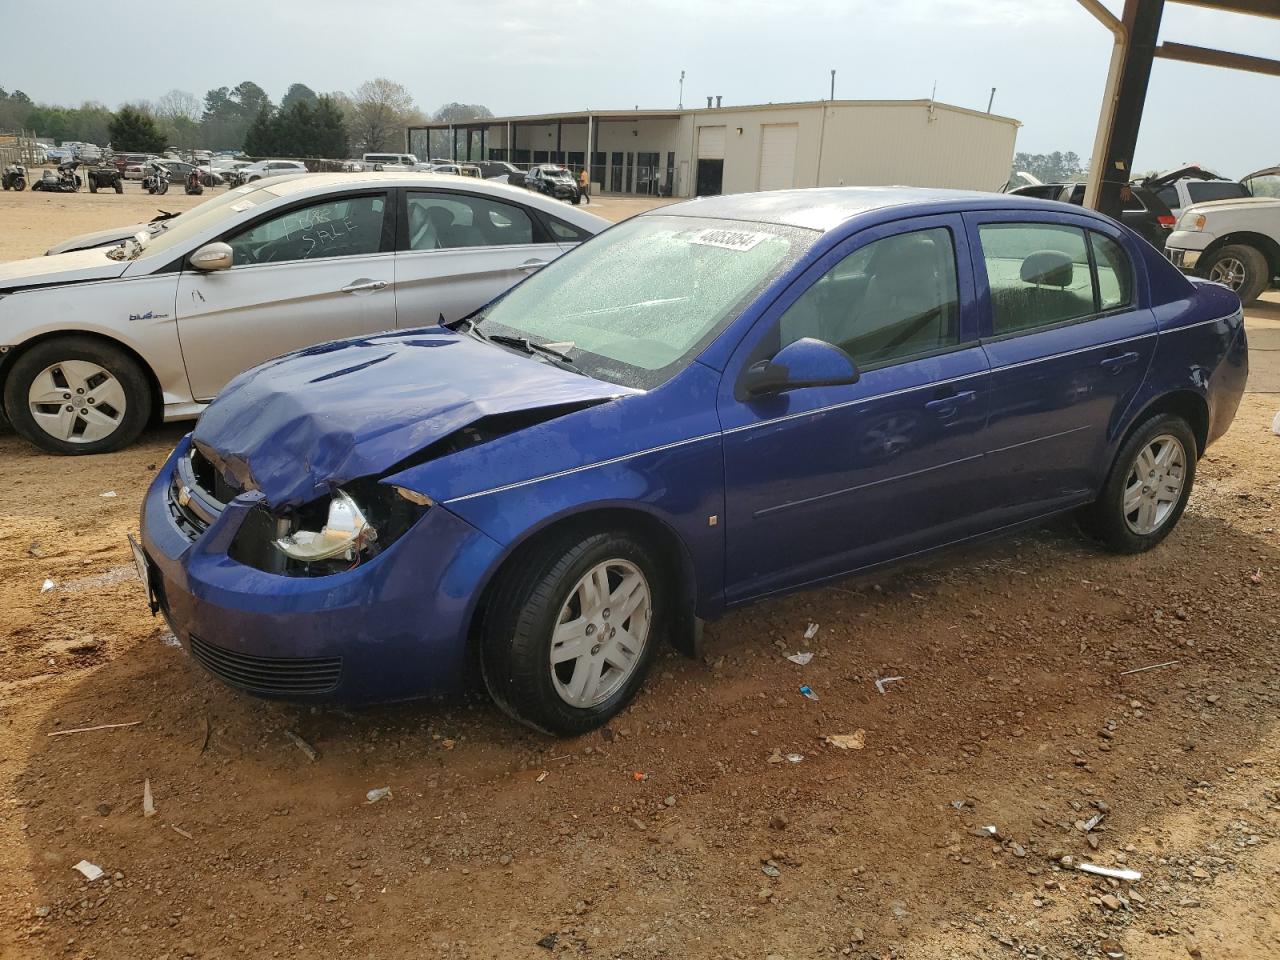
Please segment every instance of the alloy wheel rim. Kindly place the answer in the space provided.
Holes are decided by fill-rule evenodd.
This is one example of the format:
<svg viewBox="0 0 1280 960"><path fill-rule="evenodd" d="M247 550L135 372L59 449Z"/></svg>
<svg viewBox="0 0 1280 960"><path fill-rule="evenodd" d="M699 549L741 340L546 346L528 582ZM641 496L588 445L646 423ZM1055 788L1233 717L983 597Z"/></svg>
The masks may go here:
<svg viewBox="0 0 1280 960"><path fill-rule="evenodd" d="M28 390L29 411L36 424L48 435L64 442L86 444L104 439L117 430L123 421L128 406L124 387L110 371L96 363L84 360L66 360L47 367L34 378Z"/></svg>
<svg viewBox="0 0 1280 960"><path fill-rule="evenodd" d="M1233 257L1227 257L1216 261L1210 271L1210 280L1226 285L1234 291L1238 291L1245 281L1246 273L1244 265L1241 261Z"/></svg>
<svg viewBox="0 0 1280 960"><path fill-rule="evenodd" d="M1139 451L1126 480L1122 509L1126 525L1132 533L1143 536L1156 532L1168 521L1181 498L1186 481L1186 450L1178 438L1168 434L1155 437Z"/></svg>
<svg viewBox="0 0 1280 960"><path fill-rule="evenodd" d="M596 565L583 576L568 594L553 628L549 659L552 681L558 696L567 704L576 708L590 708L607 700L625 686L638 667L647 643L652 619L652 597L646 578L635 564L621 559L611 559Z"/></svg>

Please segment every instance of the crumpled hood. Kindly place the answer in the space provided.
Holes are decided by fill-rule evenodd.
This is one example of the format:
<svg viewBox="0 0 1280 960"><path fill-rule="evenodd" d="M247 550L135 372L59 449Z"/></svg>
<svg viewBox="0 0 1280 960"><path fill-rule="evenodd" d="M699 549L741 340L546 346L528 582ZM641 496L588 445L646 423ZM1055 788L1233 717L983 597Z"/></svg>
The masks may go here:
<svg viewBox="0 0 1280 960"><path fill-rule="evenodd" d="M380 474L440 439L487 416L618 397L638 391L591 378L437 327L323 344L278 358L240 375L228 385L202 415L193 432L193 443L236 488L259 490L272 508L300 506L351 480Z"/></svg>
<svg viewBox="0 0 1280 960"><path fill-rule="evenodd" d="M119 277L128 266L128 262L112 260L106 256L107 247L0 263L0 290L10 290L28 287L70 282L110 279Z"/></svg>
<svg viewBox="0 0 1280 960"><path fill-rule="evenodd" d="M59 255L63 253L90 249L106 245L115 245L140 232L149 230L151 225L147 223L141 223L130 226L113 228L74 236L50 247L45 256Z"/></svg>

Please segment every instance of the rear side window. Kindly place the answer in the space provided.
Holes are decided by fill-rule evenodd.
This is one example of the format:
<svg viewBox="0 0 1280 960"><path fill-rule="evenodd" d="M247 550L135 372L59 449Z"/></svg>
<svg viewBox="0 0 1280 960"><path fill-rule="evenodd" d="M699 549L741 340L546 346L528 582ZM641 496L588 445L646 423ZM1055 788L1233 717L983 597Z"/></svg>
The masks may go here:
<svg viewBox="0 0 1280 960"><path fill-rule="evenodd" d="M1130 258L1118 242L1094 231L1062 225L1018 223L981 225L979 231L990 294L993 336L1003 336L1048 327L1132 305L1133 299L1133 273Z"/></svg>
<svg viewBox="0 0 1280 960"><path fill-rule="evenodd" d="M534 243L534 228L529 214L522 208L485 197L453 194L419 192L408 195L408 249L415 251L456 248L529 244Z"/></svg>
<svg viewBox="0 0 1280 960"><path fill-rule="evenodd" d="M1156 194L1161 201L1172 210L1181 206L1179 195L1175 186L1170 185L1162 187L1157 190Z"/></svg>
<svg viewBox="0 0 1280 960"><path fill-rule="evenodd" d="M954 247L950 231L942 227L892 236L872 242L850 254L812 284L780 319L780 347L803 338L819 339L843 348L864 369L953 347L959 344L959 300Z"/></svg>
<svg viewBox="0 0 1280 960"><path fill-rule="evenodd" d="M591 234L560 219L553 217L546 217L548 227L554 238L561 242L580 242L589 239Z"/></svg>
<svg viewBox="0 0 1280 960"><path fill-rule="evenodd" d="M994 337L1052 325L1092 315L1095 309L1085 230L1078 228L1047 224L983 224L979 230L989 285Z"/></svg>
<svg viewBox="0 0 1280 960"><path fill-rule="evenodd" d="M1227 199L1236 199L1250 196L1248 190L1242 183L1230 181L1198 181L1188 183L1188 195L1193 203Z"/></svg>

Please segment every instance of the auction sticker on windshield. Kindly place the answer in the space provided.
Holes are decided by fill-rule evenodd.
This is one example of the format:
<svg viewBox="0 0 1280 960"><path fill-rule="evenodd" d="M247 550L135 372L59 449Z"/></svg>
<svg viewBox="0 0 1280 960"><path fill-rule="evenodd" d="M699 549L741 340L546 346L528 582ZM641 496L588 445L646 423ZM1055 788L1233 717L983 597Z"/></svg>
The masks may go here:
<svg viewBox="0 0 1280 960"><path fill-rule="evenodd" d="M742 251L750 250L770 235L763 233L731 230L720 228L708 228L694 234L690 239L690 243Z"/></svg>

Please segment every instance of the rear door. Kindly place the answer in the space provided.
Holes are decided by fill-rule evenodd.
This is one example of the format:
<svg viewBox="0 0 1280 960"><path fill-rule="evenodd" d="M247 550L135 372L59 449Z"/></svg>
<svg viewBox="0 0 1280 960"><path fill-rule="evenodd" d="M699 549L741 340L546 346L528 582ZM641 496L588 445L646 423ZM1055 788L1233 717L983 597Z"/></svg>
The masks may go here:
<svg viewBox="0 0 1280 960"><path fill-rule="evenodd" d="M179 334L194 398L206 401L239 372L283 353L333 339L391 329L396 325L393 240L395 219L385 191L364 191L300 203L283 211L273 211L221 238L234 249L234 266L223 271L203 272L184 265L179 284L176 309Z"/></svg>
<svg viewBox="0 0 1280 960"><path fill-rule="evenodd" d="M993 511L993 527L1024 520L1092 499L1101 484L1107 444L1145 376L1157 341L1154 314L1143 304L1145 283L1119 229L1069 215L997 213L967 214L983 323L983 346L991 365L991 407L987 432L985 509Z"/></svg>
<svg viewBox="0 0 1280 960"><path fill-rule="evenodd" d="M404 208L395 264L397 326L405 328L456 320L476 310L563 252L535 212L524 206L484 195L455 190L423 190L404 190Z"/></svg>

